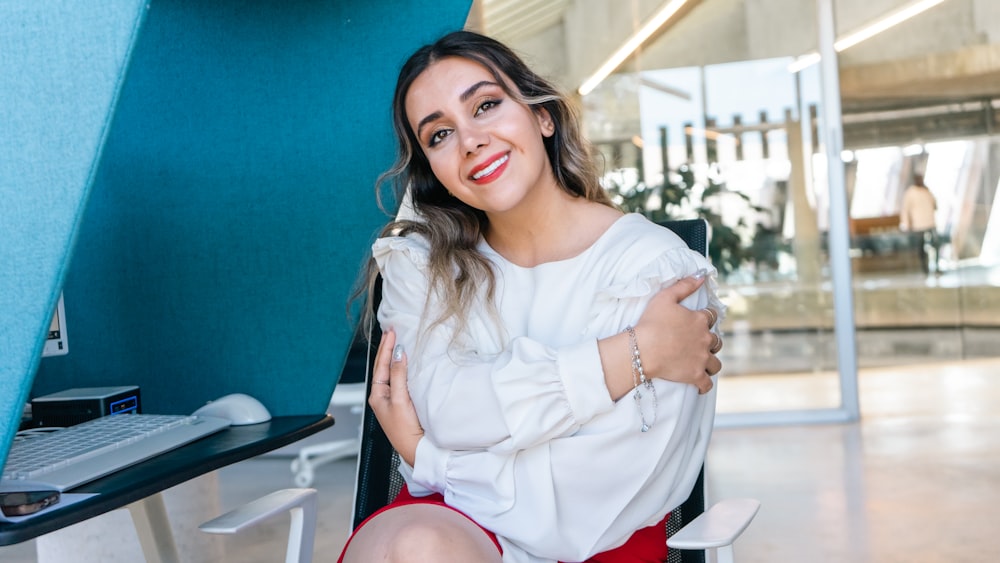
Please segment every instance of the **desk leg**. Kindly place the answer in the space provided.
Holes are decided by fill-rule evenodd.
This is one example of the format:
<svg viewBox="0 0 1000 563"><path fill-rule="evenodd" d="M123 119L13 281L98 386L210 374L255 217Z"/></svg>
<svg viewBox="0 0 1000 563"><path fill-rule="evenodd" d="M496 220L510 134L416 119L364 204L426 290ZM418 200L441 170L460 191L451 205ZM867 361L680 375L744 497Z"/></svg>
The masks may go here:
<svg viewBox="0 0 1000 563"><path fill-rule="evenodd" d="M178 551L174 540L162 495L158 493L128 505L147 563L180 563Z"/></svg>

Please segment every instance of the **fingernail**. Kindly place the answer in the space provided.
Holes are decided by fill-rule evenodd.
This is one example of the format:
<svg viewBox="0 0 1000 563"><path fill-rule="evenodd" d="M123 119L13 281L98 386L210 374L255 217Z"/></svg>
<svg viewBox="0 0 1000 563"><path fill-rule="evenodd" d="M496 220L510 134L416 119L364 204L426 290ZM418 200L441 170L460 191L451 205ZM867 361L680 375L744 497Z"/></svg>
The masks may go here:
<svg viewBox="0 0 1000 563"><path fill-rule="evenodd" d="M696 279L700 279L704 278L707 274L707 270L703 268L704 269L700 269L693 274L692 277Z"/></svg>
<svg viewBox="0 0 1000 563"><path fill-rule="evenodd" d="M394 346L392 355L392 359L397 362L402 360L403 356L403 347L400 343Z"/></svg>

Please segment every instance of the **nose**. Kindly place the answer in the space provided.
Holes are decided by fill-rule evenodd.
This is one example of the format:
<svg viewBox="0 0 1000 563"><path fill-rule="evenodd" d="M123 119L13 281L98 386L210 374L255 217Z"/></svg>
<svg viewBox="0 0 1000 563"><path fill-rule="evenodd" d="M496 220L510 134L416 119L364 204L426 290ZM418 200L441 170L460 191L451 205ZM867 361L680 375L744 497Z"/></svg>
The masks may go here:
<svg viewBox="0 0 1000 563"><path fill-rule="evenodd" d="M474 155L483 147L489 144L489 134L481 128L473 126L469 126L461 133L463 146L466 152L466 156Z"/></svg>

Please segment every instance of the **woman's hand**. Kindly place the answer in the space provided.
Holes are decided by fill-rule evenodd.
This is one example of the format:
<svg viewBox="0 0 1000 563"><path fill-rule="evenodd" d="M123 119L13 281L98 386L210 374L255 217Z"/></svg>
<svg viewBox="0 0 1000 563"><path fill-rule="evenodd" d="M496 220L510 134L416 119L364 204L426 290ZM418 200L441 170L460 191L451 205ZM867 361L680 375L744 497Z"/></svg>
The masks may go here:
<svg viewBox="0 0 1000 563"><path fill-rule="evenodd" d="M718 320L718 312L708 309L692 311L680 303L700 288L704 281L702 277L687 277L658 292L650 301L634 328L644 374L650 378L659 378L696 386L701 394L711 390L713 383L710 377L721 371L721 363L715 354L721 349L722 341L710 328ZM629 335L623 332L597 341L607 386L612 400L619 400L632 390L636 383L632 369L631 344Z"/></svg>
<svg viewBox="0 0 1000 563"><path fill-rule="evenodd" d="M413 467L417 445L424 433L409 394L407 384L407 361L402 345L396 346L396 336L394 331L384 332L377 352L372 373L372 385L368 402L387 437L394 448L405 462Z"/></svg>
<svg viewBox="0 0 1000 563"><path fill-rule="evenodd" d="M696 385L702 394L708 391L714 386L710 377L721 370L721 362L715 354L721 349L721 338L710 330L718 319L718 312L710 309L691 310L681 305L682 301L700 288L705 278L688 277L658 292L650 301L635 327L636 336L644 370L647 376Z"/></svg>

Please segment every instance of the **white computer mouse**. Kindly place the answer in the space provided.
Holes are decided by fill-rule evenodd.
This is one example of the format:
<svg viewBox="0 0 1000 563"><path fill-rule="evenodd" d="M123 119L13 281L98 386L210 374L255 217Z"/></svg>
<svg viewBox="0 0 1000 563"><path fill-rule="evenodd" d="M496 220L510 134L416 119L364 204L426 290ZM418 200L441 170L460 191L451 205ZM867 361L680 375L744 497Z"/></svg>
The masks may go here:
<svg viewBox="0 0 1000 563"><path fill-rule="evenodd" d="M266 422L271 419L271 415L265 406L255 398L249 395L241 393L233 393L209 402L192 413L198 416L209 416L227 419L235 426L256 424Z"/></svg>

